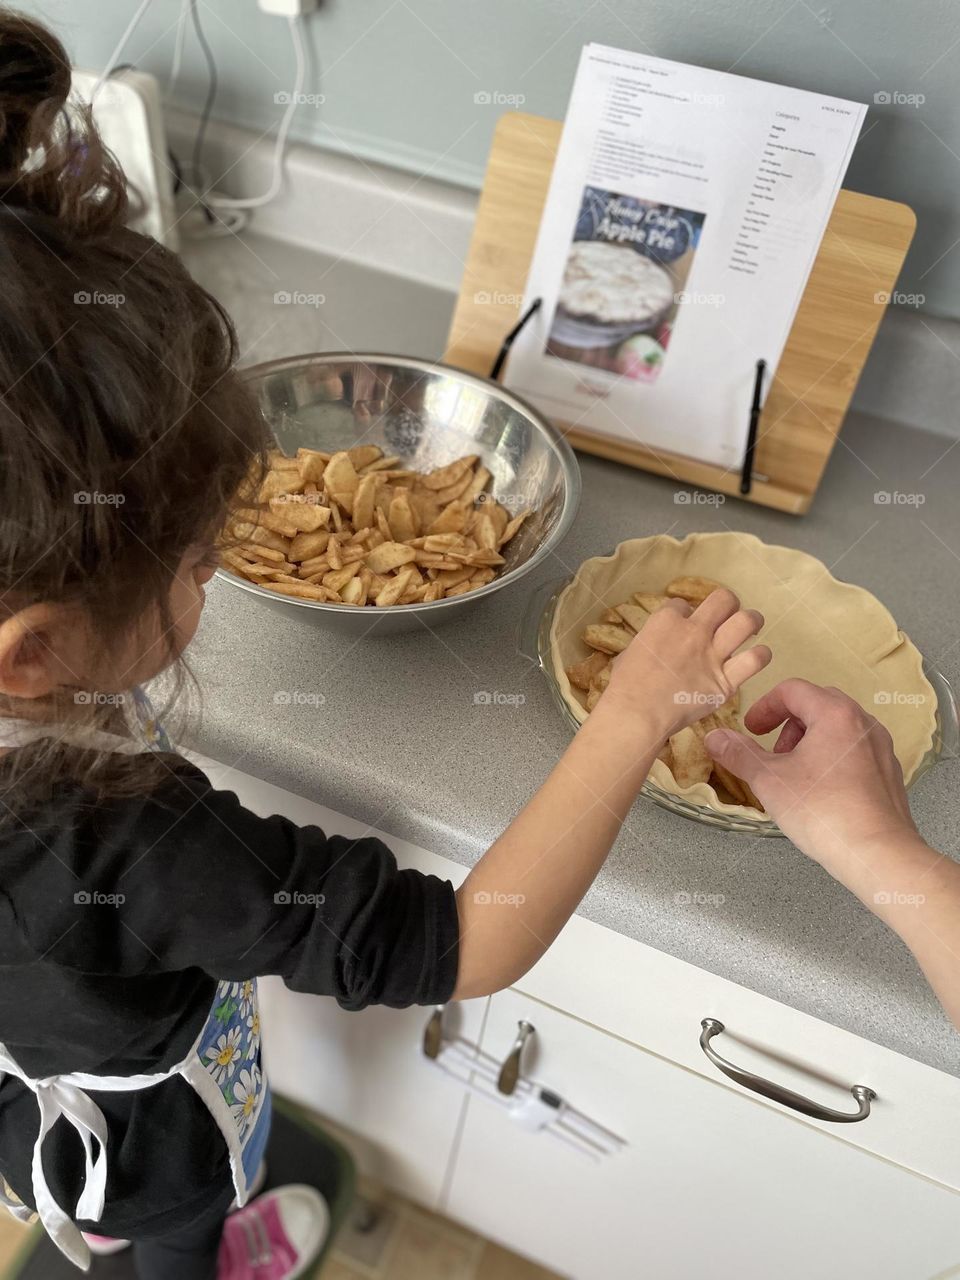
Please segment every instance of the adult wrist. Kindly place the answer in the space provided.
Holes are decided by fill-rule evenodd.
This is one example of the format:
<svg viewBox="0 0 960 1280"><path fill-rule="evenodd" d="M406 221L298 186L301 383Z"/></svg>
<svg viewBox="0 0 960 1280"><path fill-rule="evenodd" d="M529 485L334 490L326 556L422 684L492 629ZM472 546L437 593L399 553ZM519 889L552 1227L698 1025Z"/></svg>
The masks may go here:
<svg viewBox="0 0 960 1280"><path fill-rule="evenodd" d="M924 855L932 851L912 825L904 822L885 826L879 829L865 831L854 839L852 847L860 859L875 869L878 873L893 871L901 868L907 870L919 860L926 862Z"/></svg>
<svg viewBox="0 0 960 1280"><path fill-rule="evenodd" d="M844 849L831 851L829 856L818 859L827 871L857 894L866 905L882 916L884 907L895 906L918 893L916 884L928 871L934 859L939 855L926 844L914 827L899 824L880 831L863 833L850 839Z"/></svg>

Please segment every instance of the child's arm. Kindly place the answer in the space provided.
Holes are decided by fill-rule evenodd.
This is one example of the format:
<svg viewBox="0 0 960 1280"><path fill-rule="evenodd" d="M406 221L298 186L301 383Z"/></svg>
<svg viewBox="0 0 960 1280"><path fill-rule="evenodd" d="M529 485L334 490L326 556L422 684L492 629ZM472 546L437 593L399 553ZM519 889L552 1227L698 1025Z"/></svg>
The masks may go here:
<svg viewBox="0 0 960 1280"><path fill-rule="evenodd" d="M28 907L17 917L27 953L71 969L122 976L175 971L207 990L203 976L232 980L277 973L294 990L332 996L345 1008L431 1004L491 992L512 982L538 959L574 909L596 874L665 735L695 720L769 660L763 646L729 657L762 624L759 615L740 612L734 595L718 591L694 613L677 601L656 614L615 664L609 688L544 787L474 868L457 894L449 882L398 866L392 852L377 838L350 839L276 815L261 819L185 763L160 793L90 805L84 794L68 790L45 819L44 837L55 858L37 858L35 835L24 829L17 849L5 853L10 882ZM93 890L115 905L89 905ZM523 894L520 908L502 901L501 896Z"/></svg>
<svg viewBox="0 0 960 1280"><path fill-rule="evenodd" d="M727 767L747 781L790 839L862 900L867 907L899 934L914 955L949 1016L960 1028L960 865L925 844L912 821L900 767L888 732L858 704L838 690L821 688L801 679L782 682L752 707L745 718L746 727L759 735L784 725L772 754L744 736L721 730L707 735L708 750Z"/></svg>
<svg viewBox="0 0 960 1280"><path fill-rule="evenodd" d="M717 699L723 701L770 660L764 645L731 655L762 626L763 618L754 611L740 611L736 597L729 591L717 591L694 612L678 601L658 611L615 663L611 684L543 786L474 868L456 895L461 930L459 968L454 1000L490 994L511 984L539 960L577 906L602 865L656 755L669 735L701 718Z"/></svg>

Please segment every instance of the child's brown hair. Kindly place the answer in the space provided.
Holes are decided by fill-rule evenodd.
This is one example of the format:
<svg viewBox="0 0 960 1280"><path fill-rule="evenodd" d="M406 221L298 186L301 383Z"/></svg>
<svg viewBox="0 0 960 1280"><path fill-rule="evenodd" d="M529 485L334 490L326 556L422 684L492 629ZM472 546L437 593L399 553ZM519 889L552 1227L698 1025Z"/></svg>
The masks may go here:
<svg viewBox="0 0 960 1280"><path fill-rule="evenodd" d="M213 538L250 467L262 466L268 436L261 414L234 367L238 352L234 327L219 303L193 280L175 254L124 226L129 204L122 171L100 141L88 110L66 104L71 84L69 59L57 37L27 18L0 8L0 620L36 602L79 606L104 647L154 612L173 650L168 600L172 578L186 550ZM66 751L51 741L15 751L4 759L1 803L14 811L42 794L43 784L65 768L104 791L142 787L158 770L145 759ZM7 698L0 711L15 716L19 709ZM106 714L95 705L88 708L91 723Z"/></svg>

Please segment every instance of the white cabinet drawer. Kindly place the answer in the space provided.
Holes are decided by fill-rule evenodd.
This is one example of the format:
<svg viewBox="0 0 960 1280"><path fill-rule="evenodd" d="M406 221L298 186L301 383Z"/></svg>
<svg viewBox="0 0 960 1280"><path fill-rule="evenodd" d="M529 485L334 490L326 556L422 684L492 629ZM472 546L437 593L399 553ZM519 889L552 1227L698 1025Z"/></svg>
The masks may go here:
<svg viewBox="0 0 960 1280"><path fill-rule="evenodd" d="M545 1133L528 1133L499 1103L471 1095L444 1210L478 1230L576 1280L690 1280L701 1275L756 1280L928 1280L960 1262L960 1238L956 1230L960 1196L787 1118L779 1113L511 990L492 997L483 1033L483 1053L499 1059L510 1050L521 1018L537 1029L524 1052L522 1073L625 1140L626 1147L593 1162Z"/></svg>
<svg viewBox="0 0 960 1280"><path fill-rule="evenodd" d="M574 917L542 960L516 984L516 989L741 1093L748 1091L722 1074L706 1057L699 1045L702 1019L712 1018L724 1023L725 1031L712 1042L718 1052L733 1063L827 1107L852 1114L859 1109L850 1091L852 1085L866 1085L876 1093L869 1117L856 1123L830 1123L789 1111L796 1119L955 1189L960 1189L960 1080L583 919ZM757 1099L781 1112L789 1110L768 1099Z"/></svg>
<svg viewBox="0 0 960 1280"><path fill-rule="evenodd" d="M572 918L542 960L515 987L519 991L744 1095L746 1089L724 1077L699 1048L701 1020L710 1016L723 1022L727 1030L713 1043L732 1062L835 1110L857 1110L849 1087L860 1083L877 1094L869 1118L854 1124L834 1124L796 1115L796 1119L955 1189L960 1189L960 1079L915 1061L579 917ZM259 813L282 813L301 824L311 822L347 835L379 835L390 845L400 863L462 883L468 869L290 793L210 761L198 761L216 784L237 791L244 803ZM764 1105L786 1113L778 1103L762 1099Z"/></svg>

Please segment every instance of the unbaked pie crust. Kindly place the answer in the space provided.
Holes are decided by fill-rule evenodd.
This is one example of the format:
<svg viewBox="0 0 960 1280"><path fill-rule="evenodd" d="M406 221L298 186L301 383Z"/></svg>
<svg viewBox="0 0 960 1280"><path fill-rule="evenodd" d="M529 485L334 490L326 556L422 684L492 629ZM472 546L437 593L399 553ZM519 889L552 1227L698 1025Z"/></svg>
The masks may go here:
<svg viewBox="0 0 960 1280"><path fill-rule="evenodd" d="M589 558L557 599L550 634L550 652L554 677L567 705L580 724L586 719L585 695L570 685L564 670L588 657L591 651L580 638L585 626L598 621L603 610L629 599L634 591L659 592L676 576L696 576L712 579L734 590L744 606L758 608L767 620L759 638L774 651L771 664L744 687L741 696L742 711L782 680L796 676L844 690L889 729L907 783L932 747L936 726L936 694L922 671L922 656L881 602L863 588L836 580L818 559L792 548L765 544L753 535L732 532L689 535L682 540L663 535L625 541L610 556ZM679 788L667 766L655 759L649 778L662 790L724 814L757 818L756 810L722 802L708 783ZM777 736L777 731L758 740L769 748Z"/></svg>

